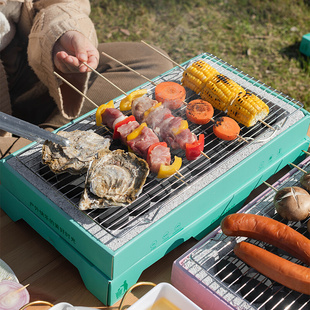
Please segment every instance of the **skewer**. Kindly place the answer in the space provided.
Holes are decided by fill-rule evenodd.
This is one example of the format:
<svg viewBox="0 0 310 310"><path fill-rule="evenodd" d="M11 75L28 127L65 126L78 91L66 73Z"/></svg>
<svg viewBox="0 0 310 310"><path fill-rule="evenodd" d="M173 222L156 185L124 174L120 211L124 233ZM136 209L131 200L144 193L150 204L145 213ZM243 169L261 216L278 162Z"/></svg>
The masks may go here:
<svg viewBox="0 0 310 310"><path fill-rule="evenodd" d="M118 60L107 54L103 52L102 53L102 54L108 57L122 65L132 71L136 73L150 81L152 83L156 85L153 81L150 80L146 77L145 77L138 72L133 69L132 69ZM89 64L83 63L92 70L98 75L103 78L118 89L124 94L127 95L123 90L118 87L117 86L102 75L96 70L88 65ZM202 155L208 159L212 159L208 156L203 152L201 152ZM247 142L246 139L245 141ZM182 177L184 177L183 175Z"/></svg>
<svg viewBox="0 0 310 310"><path fill-rule="evenodd" d="M249 143L249 141L245 138L241 136L238 134L237 137L238 138L242 140L247 143ZM214 123L215 123L215 121L212 117L210 120L211 121Z"/></svg>
<svg viewBox="0 0 310 310"><path fill-rule="evenodd" d="M98 108L98 105L89 98L82 92L78 89L72 84L56 72L54 70L54 74L64 82L74 89L76 91L82 96L90 102L95 106Z"/></svg>
<svg viewBox="0 0 310 310"><path fill-rule="evenodd" d="M174 61L172 59L161 52L144 41L142 39L141 42L149 47L161 55L165 58L170 61L174 64L180 68L184 71L184 68L180 65Z"/></svg>
<svg viewBox="0 0 310 310"><path fill-rule="evenodd" d="M6 294L6 298L7 297L14 295L27 288L30 284L26 284L28 285L24 285L24 286L20 288L10 292Z"/></svg>
<svg viewBox="0 0 310 310"><path fill-rule="evenodd" d="M306 174L309 173L307 171L292 163L289 164L293 166L296 168Z"/></svg>
<svg viewBox="0 0 310 310"><path fill-rule="evenodd" d="M75 90L92 103L97 107L99 106L94 103L94 102L85 95L72 84L57 73L54 70L54 74ZM123 93L126 95L127 95L124 91L119 88L113 83L107 79L96 70L88 65L89 64L83 63L92 70L101 77L106 80L118 89ZM185 177L178 171L175 172L180 175L183 179Z"/></svg>
<svg viewBox="0 0 310 310"><path fill-rule="evenodd" d="M20 288L15 291L14 291L9 294L13 293L17 293L27 288L30 284L26 284L28 285L24 285L24 286Z"/></svg>
<svg viewBox="0 0 310 310"><path fill-rule="evenodd" d="M267 127L275 131L276 129L264 121L262 120L257 120Z"/></svg>
<svg viewBox="0 0 310 310"><path fill-rule="evenodd" d="M310 153L304 150L302 150L305 154L310 155Z"/></svg>
<svg viewBox="0 0 310 310"><path fill-rule="evenodd" d="M180 68L184 71L186 70L180 65L168 57L164 54L162 53L158 50L142 40L140 41L161 55L165 58L169 60L174 64ZM257 120L267 127L275 131L275 128L270 125L264 121L262 120Z"/></svg>
<svg viewBox="0 0 310 310"><path fill-rule="evenodd" d="M178 171L175 172L181 177L184 178L184 176Z"/></svg>
<svg viewBox="0 0 310 310"><path fill-rule="evenodd" d="M279 190L277 189L268 183L264 181L263 182L263 183L272 189L277 192Z"/></svg>
<svg viewBox="0 0 310 310"><path fill-rule="evenodd" d="M185 181L181 179L183 178L181 178L177 177L179 176L174 175L175 178L187 185L189 184Z"/></svg>
<svg viewBox="0 0 310 310"><path fill-rule="evenodd" d="M90 66L85 62L82 63L87 66L89 68L100 77L102 78L116 88L122 93L125 95L126 95L128 94L121 89L115 84L108 79L104 76L101 74L96 70Z"/></svg>
<svg viewBox="0 0 310 310"><path fill-rule="evenodd" d="M103 55L113 60L114 61L115 61L129 70L135 73L148 81L153 85L156 86L157 84L145 76L143 75L139 72L120 62L120 61L109 55L104 52L102 52Z"/></svg>

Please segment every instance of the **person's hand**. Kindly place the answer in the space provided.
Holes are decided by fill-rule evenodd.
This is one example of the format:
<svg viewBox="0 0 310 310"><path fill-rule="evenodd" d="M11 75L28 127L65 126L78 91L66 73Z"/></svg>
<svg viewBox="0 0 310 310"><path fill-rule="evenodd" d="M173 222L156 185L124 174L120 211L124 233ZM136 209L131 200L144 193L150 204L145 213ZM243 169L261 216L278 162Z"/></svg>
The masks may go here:
<svg viewBox="0 0 310 310"><path fill-rule="evenodd" d="M54 45L53 54L54 65L60 72L68 74L73 73L83 73L92 70L82 63L84 62L86 63L91 67L95 69L97 68L99 60L99 53L95 46L90 42L88 38L81 33L76 31L68 31L62 35Z"/></svg>

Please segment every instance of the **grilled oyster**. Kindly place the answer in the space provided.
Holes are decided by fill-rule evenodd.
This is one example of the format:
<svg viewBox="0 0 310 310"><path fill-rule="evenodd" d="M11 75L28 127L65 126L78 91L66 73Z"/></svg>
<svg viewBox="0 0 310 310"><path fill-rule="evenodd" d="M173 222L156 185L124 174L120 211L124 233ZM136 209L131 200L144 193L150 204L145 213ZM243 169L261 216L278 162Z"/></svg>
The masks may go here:
<svg viewBox="0 0 310 310"><path fill-rule="evenodd" d="M92 131L86 131L76 130L71 132L65 131L59 131L57 134L69 139L70 143L69 147L64 147L58 144L48 141L45 142L42 149L42 163L48 165L53 172L57 174L65 172L69 172L71 174L81 174L87 171L88 168L91 161L97 157L99 153L109 150L111 139L106 137L101 136Z"/></svg>
<svg viewBox="0 0 310 310"><path fill-rule="evenodd" d="M102 208L113 205L122 206L129 204L134 201L141 191L149 172L149 168L147 162L133 154L118 149L114 151L104 153L97 159L92 162L89 168L86 178L84 191L79 204L79 208L82 210Z"/></svg>

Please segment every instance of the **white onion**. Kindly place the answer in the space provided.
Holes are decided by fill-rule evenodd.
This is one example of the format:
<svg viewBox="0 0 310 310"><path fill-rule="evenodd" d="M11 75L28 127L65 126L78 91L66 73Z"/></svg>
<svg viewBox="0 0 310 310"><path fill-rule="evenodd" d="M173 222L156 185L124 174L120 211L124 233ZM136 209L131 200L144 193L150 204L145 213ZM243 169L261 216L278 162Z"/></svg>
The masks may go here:
<svg viewBox="0 0 310 310"><path fill-rule="evenodd" d="M29 293L25 287L19 283L14 281L6 280L4 280L0 282L0 309L3 310L14 310L19 309L26 304L29 303L30 297Z"/></svg>

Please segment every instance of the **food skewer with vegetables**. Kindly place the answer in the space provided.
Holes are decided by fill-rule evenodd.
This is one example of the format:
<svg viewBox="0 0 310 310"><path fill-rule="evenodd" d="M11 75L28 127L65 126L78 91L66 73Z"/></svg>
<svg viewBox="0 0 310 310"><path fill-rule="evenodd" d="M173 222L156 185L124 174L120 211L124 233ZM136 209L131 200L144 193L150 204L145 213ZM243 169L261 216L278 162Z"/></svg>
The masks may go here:
<svg viewBox="0 0 310 310"><path fill-rule="evenodd" d="M182 159L176 156L174 163L170 165L166 164L166 161L158 162L158 155L157 158L154 154L168 154L167 147L165 148L164 144L160 144L157 137L155 144L158 143L155 149L155 145L151 148L153 152L149 152L146 156L149 160L148 164L151 164L152 171L157 173L158 178L165 178L177 172L182 178L183 176L179 173L182 163ZM112 118L113 122L109 122L107 127L115 129L117 130L114 130L113 139L122 138L119 131L122 124L123 125L129 123L135 120L133 116L128 118L124 115L117 109L114 109L113 101L111 101L106 104L99 106L94 103L97 107L96 116L96 122L97 126L102 125L102 116L107 109L113 108L114 112L119 113L116 118ZM64 82L71 86L75 89L75 87L63 78L59 76ZM83 95L86 99L93 103L93 101L85 95ZM171 160L170 149L169 151L169 157ZM142 90L143 95L147 91ZM125 136L125 141L127 141L127 136ZM96 70L90 67L92 70L96 71ZM135 126L133 130L138 128ZM55 75L58 76L58 75L55 71ZM136 96L141 95L141 91L138 95ZM132 130L127 133L128 135ZM140 125L137 123L136 125ZM141 130L142 133L142 127Z"/></svg>
<svg viewBox="0 0 310 310"><path fill-rule="evenodd" d="M212 105L208 102L204 100L200 99L196 99L191 101L187 104L186 111L186 115L188 120L196 124L201 125L206 124L211 121L214 123L213 130L214 134L220 139L230 141L239 138L244 141L248 143L248 140L239 135L241 129L237 122L233 119L229 117L224 116L215 121L213 118L214 110Z"/></svg>
<svg viewBox="0 0 310 310"><path fill-rule="evenodd" d="M170 165L171 158L170 149L168 148L166 143L160 142L156 134L144 123L139 124L133 115L127 117L120 111L114 107L112 100L109 103L102 105L97 109L96 116L96 124L99 126L103 124L114 131L113 136L114 139L119 139L130 148L130 150L139 155L146 160L152 172L157 173L157 178L165 178L177 172L181 168L182 162L181 158L175 156L174 163Z"/></svg>
<svg viewBox="0 0 310 310"><path fill-rule="evenodd" d="M179 117L174 117L171 112L171 110L165 107L161 103L146 96L147 90L141 89L132 92L121 100L120 105L123 109L121 110L129 110L130 106L132 113L140 124L146 122L162 140L169 144L174 149L180 148L186 151L186 158L189 160L193 160L199 157L201 154L207 158L210 159L207 155L203 153L204 143L204 134L200 135L199 139L189 130L187 121ZM133 102L136 102L135 106L133 108ZM102 109L101 105L98 110Z"/></svg>
<svg viewBox="0 0 310 310"><path fill-rule="evenodd" d="M174 110L181 107L184 102L186 105L186 114L189 120L197 124L207 124L211 119L215 124L215 128L213 128L214 134L220 138L226 140L232 140L239 138L248 143L248 140L239 135L240 131L239 125L234 120L227 118L229 117L222 118L216 121L212 118L214 113L213 106L205 100L197 99L192 101L188 104L184 101L186 96L186 92L184 87L177 83L169 81L156 84L154 82L150 81L154 85L156 85L155 89L155 99L169 109ZM140 89L132 92L121 101L120 106L120 111L127 111L131 109L131 104L135 98L141 97L142 95L147 93L147 90ZM142 75L113 57L105 53L102 53L106 56L135 72L141 76ZM203 109L207 111L208 117L206 117L206 113L203 113ZM203 155L208 158L204 153Z"/></svg>
<svg viewBox="0 0 310 310"><path fill-rule="evenodd" d="M252 93L246 91L239 85L224 75L219 73L216 69L204 61L202 60L198 60L185 69L169 58L145 42L140 41L150 47L169 60L183 70L183 76L181 81L182 85L192 90L196 93L201 96L201 98L211 103L213 107L225 112L227 112L227 115L244 125L248 127L252 126L259 122L272 129L276 130L263 120L269 113L269 108L263 101Z"/></svg>
<svg viewBox="0 0 310 310"><path fill-rule="evenodd" d="M234 119L238 122L248 127L255 125L258 121L262 123L266 126L274 130L275 129L262 120L269 114L269 108L262 100L252 93L246 91L238 84L223 74L221 74L214 68L202 60L198 60L186 69L183 74L182 84L196 92L202 99L211 103L214 108L226 112L228 116Z"/></svg>

